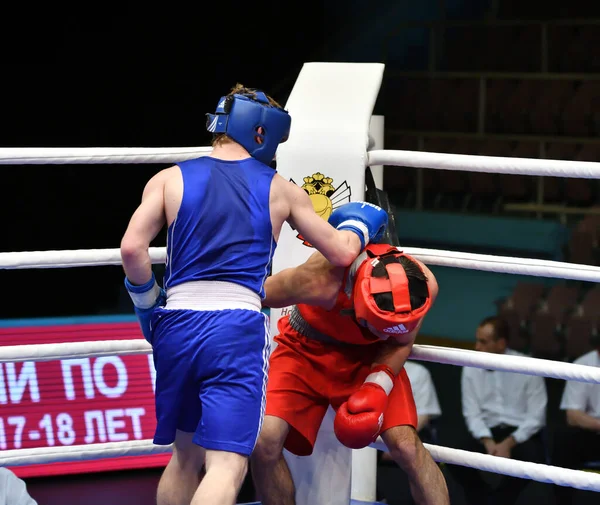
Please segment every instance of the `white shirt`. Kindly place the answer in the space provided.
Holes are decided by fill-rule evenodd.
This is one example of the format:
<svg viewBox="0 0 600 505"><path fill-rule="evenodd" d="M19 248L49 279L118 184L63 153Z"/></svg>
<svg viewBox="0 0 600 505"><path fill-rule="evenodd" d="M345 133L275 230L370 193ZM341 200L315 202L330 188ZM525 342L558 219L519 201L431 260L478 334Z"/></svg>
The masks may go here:
<svg viewBox="0 0 600 505"><path fill-rule="evenodd" d="M463 367L461 382L462 396L462 408L467 426L474 438L492 437L490 429L504 423L505 424L518 427L512 435L518 444L527 440L543 428L545 424L547 400L547 393L543 377L527 375L513 372L492 371L471 367ZM512 355L525 356L521 353L507 348L505 354Z"/></svg>
<svg viewBox="0 0 600 505"><path fill-rule="evenodd" d="M435 387L432 380L429 370L424 366L418 363L411 361L406 361L404 366L410 381L418 415L428 415L432 418L440 416L442 412L439 403Z"/></svg>
<svg viewBox="0 0 600 505"><path fill-rule="evenodd" d="M31 498L27 492L25 483L12 472L5 468L0 468L0 505L37 505L36 501Z"/></svg>
<svg viewBox="0 0 600 505"><path fill-rule="evenodd" d="M596 384L574 381L567 381L563 392L560 409L565 410L577 410L582 411L593 417L600 419L600 385ZM600 355L597 350L592 350L577 359L572 363L589 366L600 367Z"/></svg>

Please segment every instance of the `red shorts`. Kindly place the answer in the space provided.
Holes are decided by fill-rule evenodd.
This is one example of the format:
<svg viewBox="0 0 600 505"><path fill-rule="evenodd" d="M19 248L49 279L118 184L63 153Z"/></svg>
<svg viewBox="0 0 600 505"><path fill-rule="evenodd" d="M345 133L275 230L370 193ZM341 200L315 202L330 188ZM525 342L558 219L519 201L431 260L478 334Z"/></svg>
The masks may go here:
<svg viewBox="0 0 600 505"><path fill-rule="evenodd" d="M284 419L291 427L284 447L295 455L306 456L311 455L321 423L329 405L336 409L353 393L358 390L369 373L380 346L376 343L368 345L336 345L309 339L292 330L286 317L278 323L280 334L274 338L278 345L271 355L267 392L266 414ZM392 427L403 425L417 426L417 414L411 387L406 371L402 369L395 381L384 416L382 432Z"/></svg>

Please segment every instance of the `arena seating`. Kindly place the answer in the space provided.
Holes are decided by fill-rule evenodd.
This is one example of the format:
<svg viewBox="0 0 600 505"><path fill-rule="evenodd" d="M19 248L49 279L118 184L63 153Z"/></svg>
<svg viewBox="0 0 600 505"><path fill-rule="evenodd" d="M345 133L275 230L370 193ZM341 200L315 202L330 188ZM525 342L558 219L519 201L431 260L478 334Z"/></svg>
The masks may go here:
<svg viewBox="0 0 600 505"><path fill-rule="evenodd" d="M489 12L486 20L470 22L452 22L436 27L435 73L403 75L388 71L385 84L386 128L405 132L402 136L395 135L386 142L386 148L420 148L426 151L501 156L535 157L567 160L598 161L600 152L600 75L600 56L590 49L600 44L600 7L581 1L570 2L554 9L537 0L530 2L502 0ZM423 176L425 192L422 201L434 208L475 212L499 212L505 202L538 202L536 178L481 174L453 174L445 171L441 174L429 173ZM583 207L594 206L600 197L597 181L547 177L543 185L543 203ZM402 178L386 177L391 189L407 186L417 178L403 173ZM482 83L485 91L484 110L480 111ZM417 198L411 197L404 201L413 206ZM408 141L411 130L418 141ZM544 23L539 18L539 12L544 12Z"/></svg>
<svg viewBox="0 0 600 505"><path fill-rule="evenodd" d="M600 304L600 284L560 282L555 284L548 289L544 284L533 282L518 282L510 295L498 303L498 315L507 322L510 329L510 346L516 350L529 353L535 356L556 359L562 359L571 361L592 349L589 338L600 330L600 316L597 309Z"/></svg>
<svg viewBox="0 0 600 505"><path fill-rule="evenodd" d="M572 312L567 318L564 324L565 342L565 358L570 361L575 359L593 348L590 341L590 337L597 334L600 329L600 316L598 313L598 307L600 304L600 285L595 284L590 287L584 288L580 301Z"/></svg>
<svg viewBox="0 0 600 505"><path fill-rule="evenodd" d="M541 29L537 24L515 25L482 24L472 25L452 25L443 30L443 35L445 42L443 49L442 69L448 71L525 72L541 71Z"/></svg>

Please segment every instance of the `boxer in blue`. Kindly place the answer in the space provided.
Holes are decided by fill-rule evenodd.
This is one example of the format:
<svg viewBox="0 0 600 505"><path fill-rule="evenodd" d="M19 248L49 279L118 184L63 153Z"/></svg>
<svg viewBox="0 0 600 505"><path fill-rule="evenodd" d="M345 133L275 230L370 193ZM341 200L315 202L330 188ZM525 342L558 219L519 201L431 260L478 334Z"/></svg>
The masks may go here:
<svg viewBox="0 0 600 505"><path fill-rule="evenodd" d="M186 161L157 173L146 185L140 204L131 219L120 244L126 284L145 338L152 344L156 371L156 444L174 444L173 455L158 485L158 505L217 505L234 504L247 470L247 461L256 443L264 416L270 342L267 317L261 312L264 284L283 223L287 221L334 265L348 267L368 242L381 236L387 224L387 214L378 207L354 201L335 210L328 223L316 214L305 190L286 180L269 167L279 144L287 140L292 122L289 114L264 92L237 86L219 101L215 114L207 114L207 129L214 134L211 155ZM152 272L148 248L163 226L167 225L167 255L164 289L159 286ZM200 484L200 470L206 472Z"/></svg>

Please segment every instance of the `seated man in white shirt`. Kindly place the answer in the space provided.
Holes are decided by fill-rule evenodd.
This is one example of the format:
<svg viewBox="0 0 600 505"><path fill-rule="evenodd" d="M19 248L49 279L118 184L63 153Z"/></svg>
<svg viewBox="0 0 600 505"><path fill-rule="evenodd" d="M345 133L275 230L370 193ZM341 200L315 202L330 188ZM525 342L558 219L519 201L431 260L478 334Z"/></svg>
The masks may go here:
<svg viewBox="0 0 600 505"><path fill-rule="evenodd" d="M36 501L28 494L25 482L19 478L11 471L5 468L0 468L0 505L37 505Z"/></svg>
<svg viewBox="0 0 600 505"><path fill-rule="evenodd" d="M600 461L600 385L590 383L574 381L566 381L559 409L566 411L566 425L557 431L554 440L552 460L552 465L565 468L580 469L583 464L592 461ZM588 366L600 367L600 338L596 336L593 340L596 349L589 352L576 359L573 363ZM572 487L554 486L557 505L570 505L574 491Z"/></svg>
<svg viewBox="0 0 600 505"><path fill-rule="evenodd" d="M458 448L518 460L544 463L545 457L544 445L541 433L546 421L547 392L543 377L534 376L510 372L493 371L471 367L463 367L461 382L463 415L470 435ZM448 465L447 469L464 490L466 500L471 505L487 504L488 497L493 496L499 504L506 505L514 504L528 480L503 476L498 487L493 490L478 470L456 465ZM509 331L505 322L495 316L486 318L477 327L475 349L483 352L514 355L523 354L508 348Z"/></svg>
<svg viewBox="0 0 600 505"><path fill-rule="evenodd" d="M429 370L420 363L408 360L404 366L410 381L418 417L417 431L422 441L426 443L436 443L432 438L432 421L441 415L441 410L436 390ZM409 488L409 482L407 477L390 456L388 452L379 451L377 479L378 499L386 499L388 503L394 503L399 495L402 495L402 503L413 503Z"/></svg>

